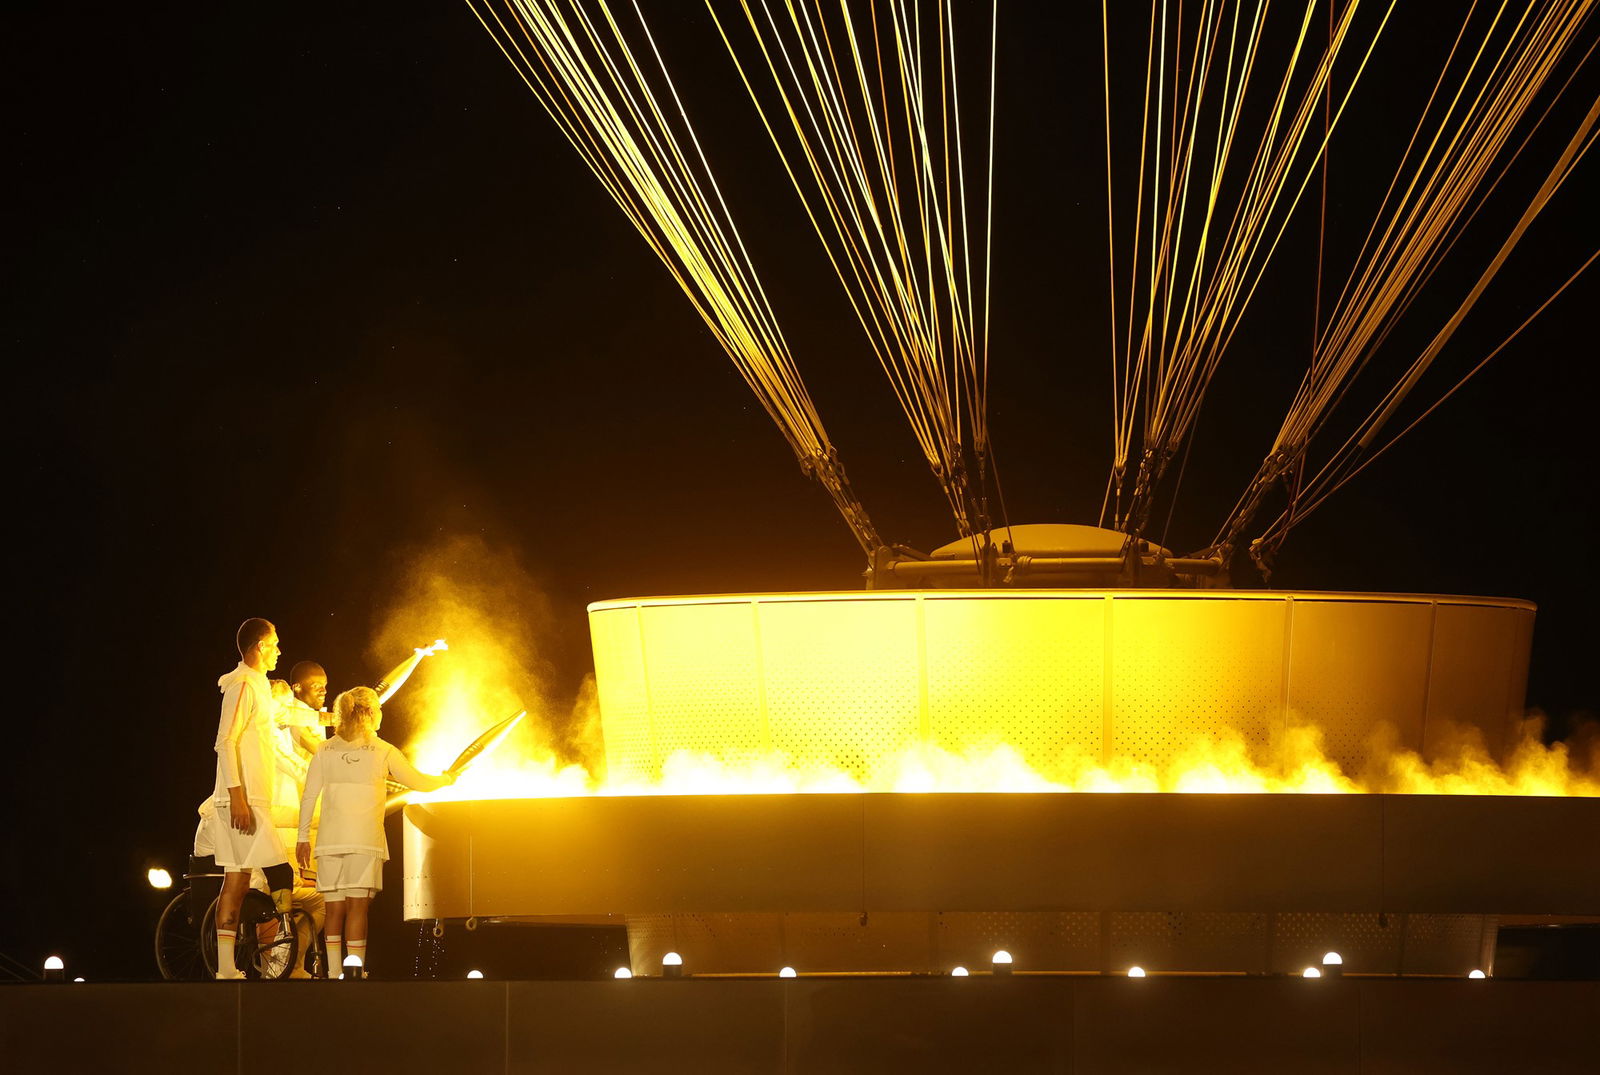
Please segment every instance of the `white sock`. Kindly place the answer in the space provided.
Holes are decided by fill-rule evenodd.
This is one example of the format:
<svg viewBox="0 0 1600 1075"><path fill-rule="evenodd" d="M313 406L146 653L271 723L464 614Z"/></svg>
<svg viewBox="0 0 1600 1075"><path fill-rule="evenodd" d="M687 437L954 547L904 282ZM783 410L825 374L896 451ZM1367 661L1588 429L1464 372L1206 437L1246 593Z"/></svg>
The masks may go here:
<svg viewBox="0 0 1600 1075"><path fill-rule="evenodd" d="M363 939L361 940L352 940L347 944L348 954L355 956L360 960L364 973L367 967L367 940Z"/></svg>
<svg viewBox="0 0 1600 1075"><path fill-rule="evenodd" d="M327 954L326 976L331 979L336 979L342 976L343 970L343 939L341 935L327 935L325 939Z"/></svg>
<svg viewBox="0 0 1600 1075"><path fill-rule="evenodd" d="M227 930L218 928L217 933L217 965L216 978L219 980L240 978L244 975L237 969L235 961L235 942L237 934L235 930Z"/></svg>

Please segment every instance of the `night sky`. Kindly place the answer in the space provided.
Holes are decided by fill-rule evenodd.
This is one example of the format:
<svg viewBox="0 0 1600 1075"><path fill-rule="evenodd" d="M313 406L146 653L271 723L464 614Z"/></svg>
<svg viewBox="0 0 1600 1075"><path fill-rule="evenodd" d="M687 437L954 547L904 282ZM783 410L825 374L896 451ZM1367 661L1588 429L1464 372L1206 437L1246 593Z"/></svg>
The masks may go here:
<svg viewBox="0 0 1600 1075"><path fill-rule="evenodd" d="M539 652L528 654L554 698L572 698L591 667L584 607L591 600L651 594L858 587L863 558L823 491L808 480L675 284L599 188L463 5L192 5L91 16L83 6L45 5L12 21L10 110L9 411L13 757L0 952L32 968L54 950L91 979L153 977L146 865L180 867L212 776L217 677L234 665L233 630L251 614L279 625L286 668L306 657L327 665L335 691L376 677L405 653L373 648L382 618L408 565L460 537L524 571L538 588ZM1594 396L1585 386L1598 281L1593 269L1443 410L1292 535L1272 582L1284 588L1466 593L1532 598L1540 607L1529 699L1563 731L1600 706L1594 673ZM1011 522L1095 522L1109 460L1110 426L1099 29L1093 5L1005 2L1001 25L991 418ZM860 495L886 539L928 549L956 537L946 508L699 3L646 4L819 409ZM1266 449L1311 348L1316 216L1304 213L1209 397L1167 544L1183 552L1206 544ZM1451 34L1431 5L1405 6L1330 163L1328 265L1348 266ZM1531 312L1600 242L1592 157L1539 219L1416 398L1430 402ZM1580 120L1600 81L1592 58L1501 193L1393 342L1395 359L1416 353L1460 297ZM617 937L595 933L545 945L529 973L592 973L609 965ZM1123 73L1143 65L1143 24L1113 39ZM410 968L412 934L392 925L391 950L391 974ZM1138 124L1138 103L1118 90L1113 124ZM399 862L379 908L398 919ZM403 694L384 735L407 737ZM1600 34L1591 18L1578 54Z"/></svg>

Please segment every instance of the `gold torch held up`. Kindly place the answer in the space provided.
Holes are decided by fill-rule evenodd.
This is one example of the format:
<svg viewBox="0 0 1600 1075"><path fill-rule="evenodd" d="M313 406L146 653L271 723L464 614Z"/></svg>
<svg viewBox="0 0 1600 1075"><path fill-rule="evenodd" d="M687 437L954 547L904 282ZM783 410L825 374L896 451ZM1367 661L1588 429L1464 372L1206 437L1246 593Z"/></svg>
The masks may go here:
<svg viewBox="0 0 1600 1075"><path fill-rule="evenodd" d="M373 687L379 697L379 705L387 703L407 680L424 658L436 652L448 650L448 645L444 639L439 639L429 646L416 648L411 655L382 677Z"/></svg>
<svg viewBox="0 0 1600 1075"><path fill-rule="evenodd" d="M446 769L446 773L459 777L468 766L481 756L493 751L527 714L525 709L491 727L474 739L455 759ZM414 792L407 790L390 796L385 802L385 817L403 807Z"/></svg>

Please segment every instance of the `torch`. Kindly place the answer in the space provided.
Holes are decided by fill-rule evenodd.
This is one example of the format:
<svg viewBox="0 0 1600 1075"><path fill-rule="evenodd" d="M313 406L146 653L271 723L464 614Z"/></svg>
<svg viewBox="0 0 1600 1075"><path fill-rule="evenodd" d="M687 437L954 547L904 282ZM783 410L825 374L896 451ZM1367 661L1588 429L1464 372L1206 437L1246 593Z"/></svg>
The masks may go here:
<svg viewBox="0 0 1600 1075"><path fill-rule="evenodd" d="M401 687L424 658L438 651L448 650L446 640L438 639L430 646L415 649L410 657L391 670L376 683L373 689L379 694L379 705L385 704Z"/></svg>
<svg viewBox="0 0 1600 1075"><path fill-rule="evenodd" d="M524 710L486 730L462 751L444 772L457 778L473 761L495 749L526 715ZM412 790L405 790L391 795L385 802L385 816L403 807L410 798Z"/></svg>

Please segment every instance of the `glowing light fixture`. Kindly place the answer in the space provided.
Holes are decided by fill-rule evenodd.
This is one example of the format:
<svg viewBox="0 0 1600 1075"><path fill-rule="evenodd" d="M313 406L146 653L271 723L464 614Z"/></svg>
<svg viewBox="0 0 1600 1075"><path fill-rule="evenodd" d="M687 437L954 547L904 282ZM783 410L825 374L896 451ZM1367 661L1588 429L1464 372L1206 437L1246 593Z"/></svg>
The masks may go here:
<svg viewBox="0 0 1600 1075"><path fill-rule="evenodd" d="M1009 952L1003 949L995 952L991 958L992 974L1004 976L1012 973L1013 958Z"/></svg>
<svg viewBox="0 0 1600 1075"><path fill-rule="evenodd" d="M1487 975L1482 969L1474 969L1469 973L1468 978L1471 979L1486 979Z"/></svg>
<svg viewBox="0 0 1600 1075"><path fill-rule="evenodd" d="M147 875L148 882L153 889L162 890L171 889L173 881L170 873L164 868L155 867L148 870Z"/></svg>
<svg viewBox="0 0 1600 1075"><path fill-rule="evenodd" d="M1146 977L1146 971L1138 965L1134 965L1127 971L1127 976L1131 978L1142 978Z"/></svg>
<svg viewBox="0 0 1600 1075"><path fill-rule="evenodd" d="M73 980L74 983L84 983L85 979L82 977L75 977Z"/></svg>
<svg viewBox="0 0 1600 1075"><path fill-rule="evenodd" d="M46 958L44 962L44 981L49 982L65 982L64 963L60 956L53 955Z"/></svg>
<svg viewBox="0 0 1600 1075"><path fill-rule="evenodd" d="M360 955L350 954L343 961L343 971L340 978L351 980L360 980L364 978L364 965Z"/></svg>
<svg viewBox="0 0 1600 1075"><path fill-rule="evenodd" d="M970 975L968 971L964 966L958 965L952 969L951 974L952 977L966 977Z"/></svg>
<svg viewBox="0 0 1600 1075"><path fill-rule="evenodd" d="M483 979L485 975L480 971L475 969L469 971L467 975L467 979Z"/></svg>
<svg viewBox="0 0 1600 1075"><path fill-rule="evenodd" d="M1319 978L1323 977L1321 969L1314 967L1306 967L1302 973L1302 978Z"/></svg>
<svg viewBox="0 0 1600 1075"><path fill-rule="evenodd" d="M1343 971L1343 959L1337 951L1328 951L1322 958L1322 969L1325 976L1332 977L1342 977Z"/></svg>
<svg viewBox="0 0 1600 1075"><path fill-rule="evenodd" d="M779 978L796 978L797 974L794 968L789 966L784 966L779 972Z"/></svg>
<svg viewBox="0 0 1600 1075"><path fill-rule="evenodd" d="M631 979L633 976L630 968L626 967L620 967L615 970L613 977L618 980Z"/></svg>
<svg viewBox="0 0 1600 1075"><path fill-rule="evenodd" d="M683 973L683 961L681 955L675 952L667 952L662 959L663 978L681 978Z"/></svg>

